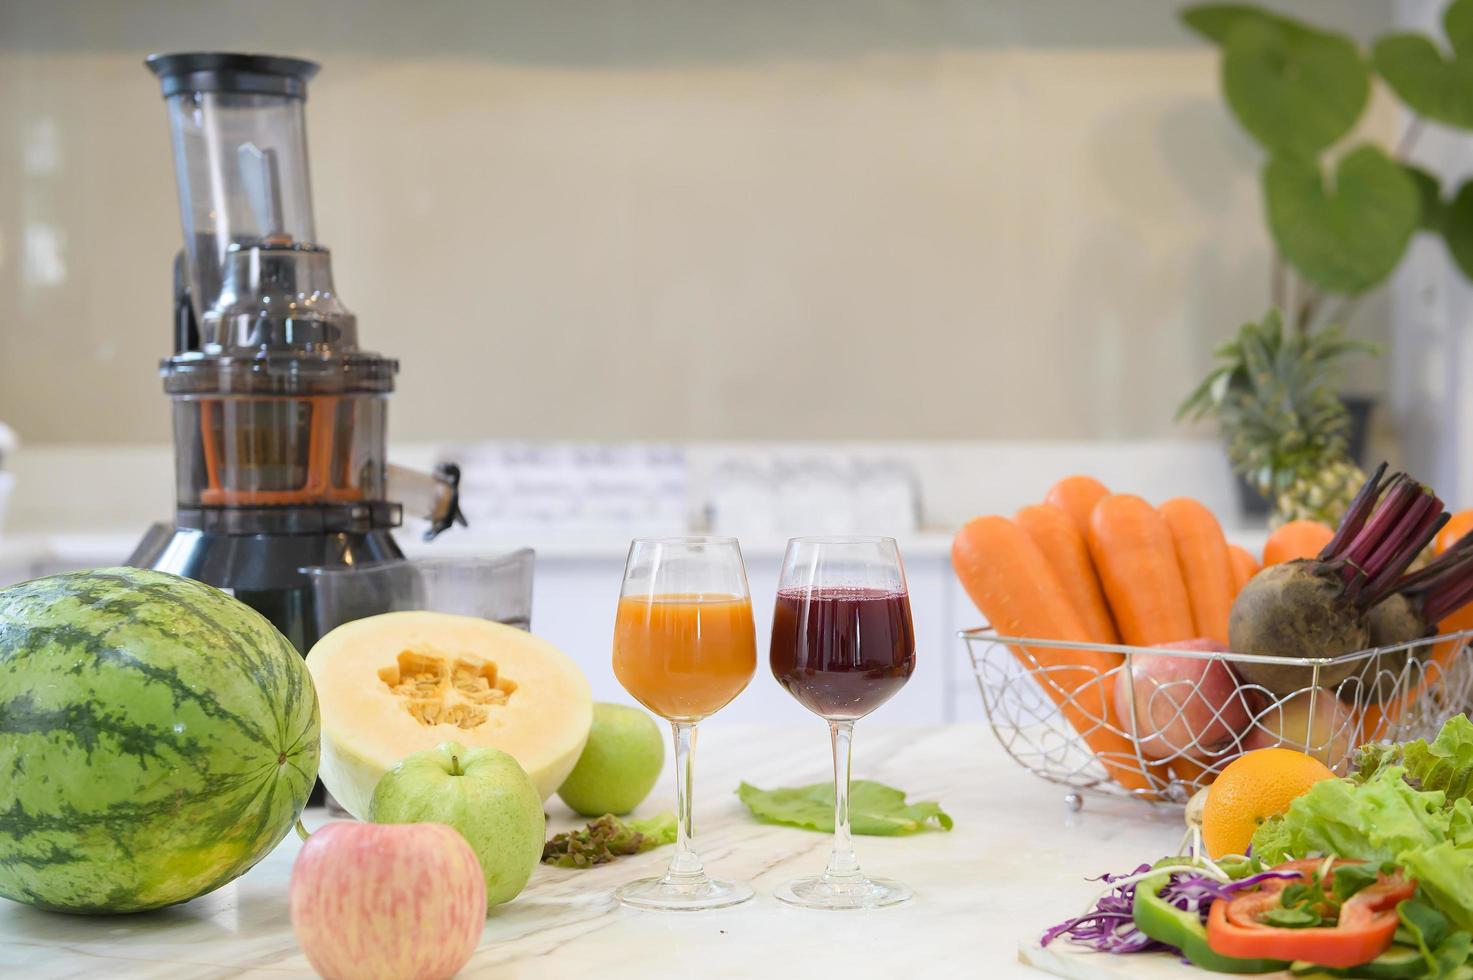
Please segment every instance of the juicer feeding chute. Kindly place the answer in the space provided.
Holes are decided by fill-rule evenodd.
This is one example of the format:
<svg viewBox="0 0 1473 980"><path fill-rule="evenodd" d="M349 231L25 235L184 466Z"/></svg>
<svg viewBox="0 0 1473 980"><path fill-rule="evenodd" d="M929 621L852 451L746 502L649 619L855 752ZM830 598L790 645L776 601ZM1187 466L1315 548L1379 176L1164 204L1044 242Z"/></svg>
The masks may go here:
<svg viewBox="0 0 1473 980"><path fill-rule="evenodd" d="M198 323L217 303L230 250L262 244L312 243L316 241L308 169L304 112L307 82L319 71L315 63L293 58L223 53L186 53L150 57L147 64L161 82L169 118L183 232L187 288Z"/></svg>
<svg viewBox="0 0 1473 980"><path fill-rule="evenodd" d="M356 317L343 305L334 288L330 251L316 242L308 174L304 111L307 82L318 70L312 62L273 56L194 52L151 57L146 64L160 79L170 122L184 243L175 268L175 352L160 365L165 390L173 402L177 503L175 526L155 525L129 563L176 572L229 590L267 615L304 651L316 637L306 567L349 566L402 557L389 531L402 522L401 488L410 488L431 524L429 537L458 521L458 470L452 465L418 476L388 464L386 455L387 400L399 362L359 347Z"/></svg>

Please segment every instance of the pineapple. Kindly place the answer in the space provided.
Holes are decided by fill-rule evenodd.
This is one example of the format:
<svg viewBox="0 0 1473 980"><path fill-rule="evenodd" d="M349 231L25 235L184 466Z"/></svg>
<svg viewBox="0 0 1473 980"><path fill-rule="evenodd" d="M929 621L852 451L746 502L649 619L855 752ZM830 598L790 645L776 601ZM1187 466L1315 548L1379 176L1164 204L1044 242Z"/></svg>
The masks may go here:
<svg viewBox="0 0 1473 980"><path fill-rule="evenodd" d="M1336 527L1358 491L1367 479L1367 474L1343 453L1320 470L1302 472L1272 498L1273 510L1271 521L1274 526L1294 520L1309 519L1320 521L1332 527Z"/></svg>
<svg viewBox="0 0 1473 980"><path fill-rule="evenodd" d="M1354 353L1376 353L1374 345L1346 339L1338 326L1315 331L1285 329L1278 310L1271 310L1260 323L1247 323L1235 337L1213 352L1219 365L1184 402L1177 417L1216 417L1226 438L1228 455L1235 469L1272 503L1274 525L1297 519L1315 519L1335 527L1366 476L1346 453L1349 416L1335 390L1335 370L1341 358Z"/></svg>

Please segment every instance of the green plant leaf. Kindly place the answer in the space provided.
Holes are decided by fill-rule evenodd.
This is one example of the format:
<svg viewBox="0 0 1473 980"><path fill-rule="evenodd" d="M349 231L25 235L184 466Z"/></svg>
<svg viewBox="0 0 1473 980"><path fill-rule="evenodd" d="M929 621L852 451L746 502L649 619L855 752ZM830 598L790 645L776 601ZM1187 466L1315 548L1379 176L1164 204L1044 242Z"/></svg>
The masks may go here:
<svg viewBox="0 0 1473 980"><path fill-rule="evenodd" d="M1441 230L1452 258L1466 277L1473 278L1473 179L1462 185L1442 214Z"/></svg>
<svg viewBox="0 0 1473 980"><path fill-rule="evenodd" d="M1223 49L1222 82L1225 99L1241 125L1273 155L1311 158L1349 132L1365 108L1370 93L1370 72L1356 44L1346 35L1321 31L1257 8L1234 5L1213 5L1191 9L1183 16L1189 26L1218 43Z"/></svg>
<svg viewBox="0 0 1473 980"><path fill-rule="evenodd" d="M1393 34L1378 40L1373 49L1373 62L1377 71L1401 100L1416 113L1448 125L1464 129L1473 129L1473 57L1446 59L1430 38L1420 34Z"/></svg>
<svg viewBox="0 0 1473 980"><path fill-rule="evenodd" d="M1361 293L1382 281L1394 270L1419 222L1420 208L1416 182L1381 150L1367 144L1344 156L1335 172L1334 189L1327 189L1317 163L1291 157L1275 157L1265 165L1263 176L1266 210L1271 234L1283 255L1305 278L1329 290L1347 294Z"/></svg>
<svg viewBox="0 0 1473 980"><path fill-rule="evenodd" d="M1443 17L1444 31L1457 57L1462 58L1473 58L1473 0L1456 0L1445 9Z"/></svg>
<svg viewBox="0 0 1473 980"><path fill-rule="evenodd" d="M1282 16L1257 5L1232 3L1208 3L1185 8L1181 15L1184 23L1203 37L1221 46L1226 45L1233 31L1245 23L1275 26L1290 32L1300 34L1313 33L1313 29L1302 23Z"/></svg>
<svg viewBox="0 0 1473 980"><path fill-rule="evenodd" d="M902 791L870 780L855 780L851 782L849 803L851 830L855 834L892 836L916 833L932 825L950 831L954 821L934 802L906 803L906 794ZM759 820L829 833L834 831L834 791L832 783L821 783L803 787L762 790L742 781L737 791L739 798Z"/></svg>
<svg viewBox="0 0 1473 980"><path fill-rule="evenodd" d="M1437 232L1441 230L1446 208L1441 198L1440 178L1415 164L1401 163L1402 168L1412 179L1418 191L1419 207L1419 229Z"/></svg>

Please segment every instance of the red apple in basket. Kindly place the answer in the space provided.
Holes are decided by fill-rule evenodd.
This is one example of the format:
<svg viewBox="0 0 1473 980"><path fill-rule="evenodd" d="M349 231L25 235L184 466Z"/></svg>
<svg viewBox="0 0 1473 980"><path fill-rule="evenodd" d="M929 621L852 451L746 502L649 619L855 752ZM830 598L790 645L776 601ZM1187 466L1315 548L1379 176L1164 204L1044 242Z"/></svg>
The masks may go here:
<svg viewBox="0 0 1473 980"><path fill-rule="evenodd" d="M467 841L448 825L429 823L387 825L343 822L329 824L311 835L296 858L290 884L289 903L294 932L313 969L328 980L443 980L454 975L473 955L486 919L486 886L480 863Z"/></svg>
<svg viewBox="0 0 1473 980"><path fill-rule="evenodd" d="M1252 717L1249 701L1231 667L1223 660L1161 654L1133 654L1131 669L1117 673L1114 703L1121 728L1129 733L1134 703L1135 733L1141 753L1151 759L1165 759L1185 753L1195 758L1210 758L1248 728ZM1208 652L1225 651L1225 645L1210 639L1194 639L1157 645L1157 649Z"/></svg>

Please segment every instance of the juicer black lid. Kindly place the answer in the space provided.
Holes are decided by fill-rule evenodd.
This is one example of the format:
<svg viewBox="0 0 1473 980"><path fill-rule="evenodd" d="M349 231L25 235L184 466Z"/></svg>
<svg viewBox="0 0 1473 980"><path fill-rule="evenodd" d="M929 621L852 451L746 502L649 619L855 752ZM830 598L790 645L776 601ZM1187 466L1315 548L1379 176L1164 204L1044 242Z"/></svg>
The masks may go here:
<svg viewBox="0 0 1473 980"><path fill-rule="evenodd" d="M163 98L185 92L218 92L278 95L306 100L306 82L316 74L320 66L312 61L282 56L225 52L185 52L149 55L144 64L161 80Z"/></svg>

